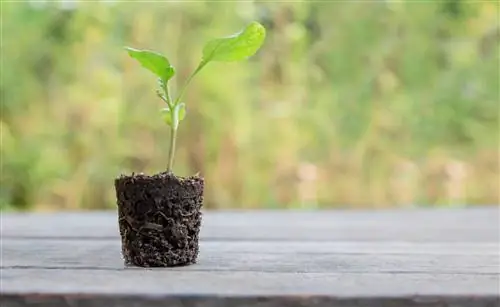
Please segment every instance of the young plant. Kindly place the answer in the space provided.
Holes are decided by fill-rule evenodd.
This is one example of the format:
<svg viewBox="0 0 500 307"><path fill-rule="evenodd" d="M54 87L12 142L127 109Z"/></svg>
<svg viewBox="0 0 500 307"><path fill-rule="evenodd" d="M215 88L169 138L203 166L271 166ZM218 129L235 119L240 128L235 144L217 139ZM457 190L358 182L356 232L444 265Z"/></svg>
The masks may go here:
<svg viewBox="0 0 500 307"><path fill-rule="evenodd" d="M214 39L207 42L202 50L202 55L199 63L197 67L188 78L176 97L172 98L169 87L169 81L175 76L175 69L166 57L156 52L148 50L140 50L129 47L124 47L128 52L129 56L135 59L145 68L157 76L159 88L156 92L160 99L164 101L167 106L160 111L165 123L170 127L170 144L168 158L167 172L172 172L175 151L177 131L179 124L184 118L186 114L186 105L181 100L185 91L195 75L197 75L209 62L226 62L241 61L246 59L255 54L261 48L266 36L266 29L259 23L254 21L249 24L239 32L229 36Z"/></svg>

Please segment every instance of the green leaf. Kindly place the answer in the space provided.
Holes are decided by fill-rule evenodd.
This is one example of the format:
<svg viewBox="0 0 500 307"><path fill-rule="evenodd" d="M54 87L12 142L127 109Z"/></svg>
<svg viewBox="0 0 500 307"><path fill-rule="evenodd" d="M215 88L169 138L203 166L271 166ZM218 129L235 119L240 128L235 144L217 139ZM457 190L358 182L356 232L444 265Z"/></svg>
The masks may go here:
<svg viewBox="0 0 500 307"><path fill-rule="evenodd" d="M173 127L175 129L177 129L180 121L184 119L186 111L185 109L185 105L184 103L180 103L174 106L174 112L172 117Z"/></svg>
<svg viewBox="0 0 500 307"><path fill-rule="evenodd" d="M146 50L139 50L134 48L128 47L124 47L128 52L129 56L135 59L144 67L162 79L165 83L173 77L175 73L175 69L171 65L167 58L160 54L152 51Z"/></svg>
<svg viewBox="0 0 500 307"><path fill-rule="evenodd" d="M184 103L180 103L178 106L178 115L179 121L181 121L185 118L186 112L186 108Z"/></svg>
<svg viewBox="0 0 500 307"><path fill-rule="evenodd" d="M227 62L244 60L256 53L262 45L266 36L266 29L259 23L254 21L248 25L241 31L230 36L215 39L210 41L204 46L203 51L202 62L206 64L211 61L216 61Z"/></svg>
<svg viewBox="0 0 500 307"><path fill-rule="evenodd" d="M162 118L166 124L177 129L180 121L181 121L185 118L186 112L185 104L183 103L178 103L174 108L174 113L172 116L172 112L170 108L168 107L161 109Z"/></svg>
<svg viewBox="0 0 500 307"><path fill-rule="evenodd" d="M172 118L171 111L169 107L165 108L164 108L160 110L162 117L163 121L169 126L172 126Z"/></svg>

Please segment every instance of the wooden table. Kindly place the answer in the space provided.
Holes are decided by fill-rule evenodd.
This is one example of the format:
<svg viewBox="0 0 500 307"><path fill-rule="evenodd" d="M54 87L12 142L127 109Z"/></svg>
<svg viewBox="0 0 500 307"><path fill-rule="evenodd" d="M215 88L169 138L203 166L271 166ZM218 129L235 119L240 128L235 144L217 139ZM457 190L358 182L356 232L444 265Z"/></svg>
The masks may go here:
<svg viewBox="0 0 500 307"><path fill-rule="evenodd" d="M189 267L158 269L125 268L121 259L116 212L39 214L2 214L1 225L2 269L1 274L1 307L28 306L83 306L87 307L172 306L202 306L213 307L236 306L339 306L388 307L411 306L500 307L499 282L500 231L498 206L485 208L387 211L262 212L206 212L204 216L198 263Z"/></svg>

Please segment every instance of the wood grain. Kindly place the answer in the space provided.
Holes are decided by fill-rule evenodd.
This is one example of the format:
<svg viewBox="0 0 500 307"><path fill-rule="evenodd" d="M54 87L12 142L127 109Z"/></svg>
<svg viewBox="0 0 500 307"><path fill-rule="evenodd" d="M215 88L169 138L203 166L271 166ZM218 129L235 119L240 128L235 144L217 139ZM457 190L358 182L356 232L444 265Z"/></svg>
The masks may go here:
<svg viewBox="0 0 500 307"><path fill-rule="evenodd" d="M205 212L200 236L202 240L303 240L307 241L316 240L375 241L394 240L398 241L449 242L471 241L476 242L498 242L500 238L500 212L498 206L461 209L441 209L429 210L419 209L364 211L241 211ZM2 219L1 237L65 237L94 238L98 239L109 238L116 239L118 235L117 218L116 211L106 212L38 214L10 214Z"/></svg>
<svg viewBox="0 0 500 307"><path fill-rule="evenodd" d="M159 269L125 268L121 256L115 212L36 214L1 214L1 289L0 306L168 306L343 306L390 307L409 306L500 307L500 236L498 207L468 209L300 212L205 212L198 264L186 267Z"/></svg>
<svg viewBox="0 0 500 307"><path fill-rule="evenodd" d="M406 253L396 252L397 248L390 244L382 244L381 249L374 253L362 250L362 243L356 247L345 247L315 242L307 244L297 243L287 245L265 242L245 242L241 244L231 242L221 243L203 242L200 247L200 255L198 264L182 268L173 268L168 271L173 271L231 272L241 271L254 272L313 273L391 273L478 274L499 274L499 245L471 244L461 247L478 250L482 253L468 253L465 249L455 250L451 247L443 246L427 253L415 253L415 251L426 249L425 244L413 244ZM121 259L119 242L113 241L24 241L3 240L3 252L4 258L2 266L15 268L78 269L82 268L108 270L119 270L124 267Z"/></svg>

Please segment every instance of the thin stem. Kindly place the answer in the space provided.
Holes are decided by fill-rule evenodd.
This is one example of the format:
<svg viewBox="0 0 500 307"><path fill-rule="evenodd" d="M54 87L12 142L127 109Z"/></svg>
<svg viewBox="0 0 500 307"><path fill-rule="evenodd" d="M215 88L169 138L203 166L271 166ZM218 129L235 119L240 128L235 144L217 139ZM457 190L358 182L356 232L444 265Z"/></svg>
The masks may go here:
<svg viewBox="0 0 500 307"><path fill-rule="evenodd" d="M172 170L174 159L175 150L176 144L177 130L175 127L171 127L171 134L170 143L169 154L168 159L167 172L171 174Z"/></svg>
<svg viewBox="0 0 500 307"><path fill-rule="evenodd" d="M174 106L178 104L189 84L193 78L207 63L207 62L202 61L198 66L196 69L189 77L186 81L174 103Z"/></svg>
<svg viewBox="0 0 500 307"><path fill-rule="evenodd" d="M173 108L172 101L169 90L168 84L165 84L164 86L164 90L166 97L167 103L171 110Z"/></svg>
<svg viewBox="0 0 500 307"><path fill-rule="evenodd" d="M163 101L170 107L170 103L166 97L158 90L157 89L156 93L159 98Z"/></svg>
<svg viewBox="0 0 500 307"><path fill-rule="evenodd" d="M172 101L168 90L168 86L164 86L164 90L167 96L167 102L169 106L171 111L172 121L171 133L169 153L167 169L167 173L172 173L176 144L178 119L177 109L177 105L178 105L187 87L193 78L208 62L202 61L198 66L195 71L191 74L180 91L178 96L172 104Z"/></svg>

